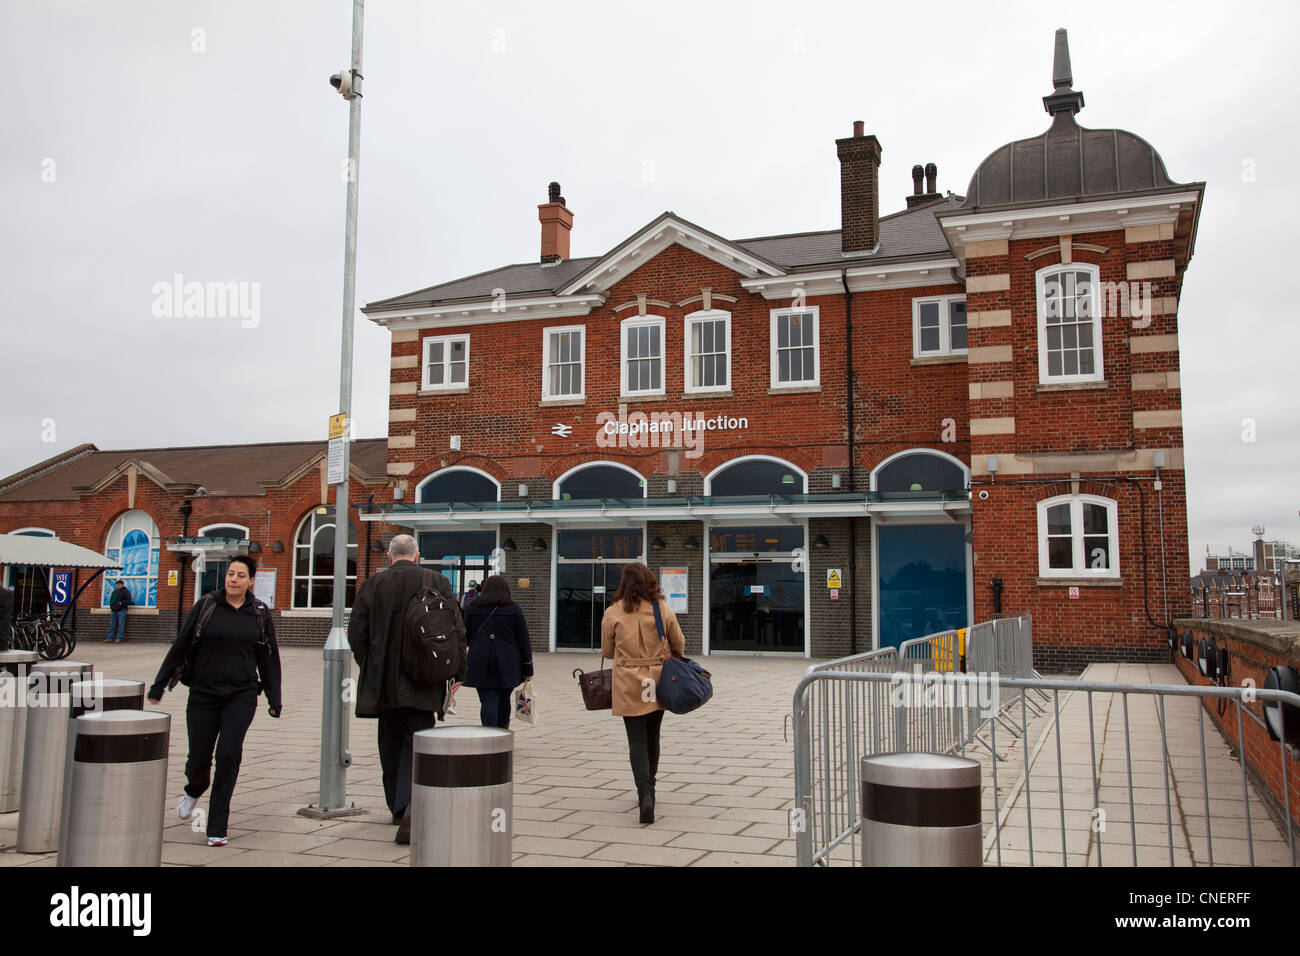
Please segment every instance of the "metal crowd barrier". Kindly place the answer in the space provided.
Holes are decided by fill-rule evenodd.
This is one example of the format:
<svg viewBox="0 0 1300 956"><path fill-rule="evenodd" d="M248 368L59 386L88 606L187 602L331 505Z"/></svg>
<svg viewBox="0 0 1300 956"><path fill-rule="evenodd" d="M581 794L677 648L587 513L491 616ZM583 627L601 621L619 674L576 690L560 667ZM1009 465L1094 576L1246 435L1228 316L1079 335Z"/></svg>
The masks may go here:
<svg viewBox="0 0 1300 956"><path fill-rule="evenodd" d="M1286 702L1300 707L1300 695L1267 689L1082 682L968 674L886 672L891 653L850 658L852 670L835 661L808 669L794 692L795 802L790 816L799 866L858 864L860 757L873 753L927 750L928 740L899 731L899 725L945 726L945 718L925 712L956 709L945 703L962 685L1002 718L986 723L994 754L1003 721L1016 721L1009 763L981 753L985 862L1036 865L1215 865L1216 848L1220 861L1257 865L1257 841L1265 864L1296 866L1296 848L1286 744L1277 743L1282 797L1270 806L1252 794L1244 761L1221 757L1212 769L1207 758L1205 703L1212 698L1233 708L1238 742L1248 720L1263 725L1262 704ZM1003 689L1010 689L1019 705L1008 710L999 706ZM929 700L915 691L937 685L944 690ZM1034 697L1048 702L1038 715L1030 704ZM966 757L967 740L949 751ZM1106 761L1099 760L1099 740L1106 751ZM1114 759L1123 741L1123 761ZM1224 740L1210 737L1222 749Z"/></svg>

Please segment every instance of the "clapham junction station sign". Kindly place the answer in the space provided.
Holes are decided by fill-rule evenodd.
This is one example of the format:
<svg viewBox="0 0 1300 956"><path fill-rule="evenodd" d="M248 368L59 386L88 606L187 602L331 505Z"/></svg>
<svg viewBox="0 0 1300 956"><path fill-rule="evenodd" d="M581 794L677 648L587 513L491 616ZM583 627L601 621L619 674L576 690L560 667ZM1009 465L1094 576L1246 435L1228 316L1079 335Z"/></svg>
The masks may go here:
<svg viewBox="0 0 1300 956"><path fill-rule="evenodd" d="M749 418L719 414L711 416L703 412L660 411L628 413L627 404L620 404L617 414L608 410L597 415L596 446L603 448L678 448L686 450L686 457L692 459L700 457L704 451L704 433L709 432L736 432L749 429Z"/></svg>

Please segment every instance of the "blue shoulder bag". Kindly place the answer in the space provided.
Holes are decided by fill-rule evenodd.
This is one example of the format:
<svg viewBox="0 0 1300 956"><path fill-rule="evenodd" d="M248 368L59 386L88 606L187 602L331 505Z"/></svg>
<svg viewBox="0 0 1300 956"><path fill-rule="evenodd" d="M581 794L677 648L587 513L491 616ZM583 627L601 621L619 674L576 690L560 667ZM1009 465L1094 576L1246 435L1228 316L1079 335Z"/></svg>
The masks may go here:
<svg viewBox="0 0 1300 956"><path fill-rule="evenodd" d="M669 652L663 663L660 677L656 689L656 698L667 710L675 714L685 714L699 708L713 696L713 689L710 674L694 661L672 655L666 636L658 600L652 600L652 605L658 632Z"/></svg>

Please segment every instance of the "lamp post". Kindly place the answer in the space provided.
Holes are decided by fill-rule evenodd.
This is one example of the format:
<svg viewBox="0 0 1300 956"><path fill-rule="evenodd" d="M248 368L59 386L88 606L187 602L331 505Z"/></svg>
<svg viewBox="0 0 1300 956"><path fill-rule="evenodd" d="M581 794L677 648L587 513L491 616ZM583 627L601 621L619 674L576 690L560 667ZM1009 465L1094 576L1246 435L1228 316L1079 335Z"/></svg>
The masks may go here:
<svg viewBox="0 0 1300 956"><path fill-rule="evenodd" d="M355 309L355 268L359 165L363 15L364 0L353 0L351 68L330 78L330 82L349 103L349 150L346 171L347 191L339 412L347 423L342 442L342 479L337 485L334 511L335 527L332 621L324 655L319 803L299 811L306 816L331 818L365 812L346 804L346 769L350 766L348 705L350 701L351 655L344 624L349 534L349 501L350 417L353 353L353 316Z"/></svg>

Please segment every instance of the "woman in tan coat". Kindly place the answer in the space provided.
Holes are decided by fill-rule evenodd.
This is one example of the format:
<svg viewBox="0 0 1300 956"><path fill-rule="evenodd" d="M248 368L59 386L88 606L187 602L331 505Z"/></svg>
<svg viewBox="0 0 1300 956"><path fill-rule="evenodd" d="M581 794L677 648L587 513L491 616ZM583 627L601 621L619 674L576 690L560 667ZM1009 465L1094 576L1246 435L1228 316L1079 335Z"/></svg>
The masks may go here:
<svg viewBox="0 0 1300 956"><path fill-rule="evenodd" d="M612 696L612 714L623 717L629 745L629 755L637 791L641 824L654 823L655 784L660 752L660 731L664 710L654 694L667 649L659 636L651 601L659 603L666 637L673 655L684 655L684 638L674 613L669 607L653 573L644 563L630 563L623 566L620 585L602 619L602 655L613 661Z"/></svg>

